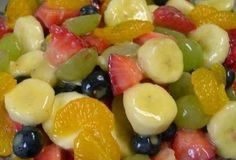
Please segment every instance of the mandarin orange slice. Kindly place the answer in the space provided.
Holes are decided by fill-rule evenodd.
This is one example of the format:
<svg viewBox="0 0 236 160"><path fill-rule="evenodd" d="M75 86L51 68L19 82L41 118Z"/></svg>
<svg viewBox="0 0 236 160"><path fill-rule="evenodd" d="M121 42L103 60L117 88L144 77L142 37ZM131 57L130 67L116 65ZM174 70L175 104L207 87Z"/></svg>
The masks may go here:
<svg viewBox="0 0 236 160"><path fill-rule="evenodd" d="M4 97L5 94L9 91L16 86L16 80L9 74L4 72L0 72L0 101L3 101Z"/></svg>

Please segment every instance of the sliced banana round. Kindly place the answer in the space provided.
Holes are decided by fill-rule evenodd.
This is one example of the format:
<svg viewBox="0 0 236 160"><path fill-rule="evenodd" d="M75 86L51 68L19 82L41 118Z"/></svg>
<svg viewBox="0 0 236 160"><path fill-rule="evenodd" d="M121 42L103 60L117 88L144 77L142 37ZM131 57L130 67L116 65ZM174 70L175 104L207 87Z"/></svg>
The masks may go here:
<svg viewBox="0 0 236 160"><path fill-rule="evenodd" d="M9 69L10 73L15 76L27 75L31 75L30 74L34 69L38 67L38 65L42 62L44 58L43 57L43 52L38 50L34 51L31 51L24 54L17 59L17 61L13 62L11 62Z"/></svg>
<svg viewBox="0 0 236 160"><path fill-rule="evenodd" d="M11 119L24 125L36 125L41 123L47 120L49 117L51 113L54 99L54 91L52 87L47 83L43 81L35 79L27 79L20 83L13 89L5 95L5 106L11 118Z"/></svg>
<svg viewBox="0 0 236 160"><path fill-rule="evenodd" d="M174 100L165 89L157 85L149 83L142 83L134 86L130 88L124 92L123 101L125 110L127 117L133 128L135 132L141 135L156 135L166 130L173 121L177 113L177 108L176 104Z"/></svg>
<svg viewBox="0 0 236 160"><path fill-rule="evenodd" d="M124 21L131 20L136 20L151 21L152 23L152 16L147 6L147 4L145 0L111 0L108 5L106 10L104 13L104 18L106 25L111 26L117 25L118 24Z"/></svg>
<svg viewBox="0 0 236 160"><path fill-rule="evenodd" d="M169 83L177 81L179 79L183 72L183 55L176 42L171 39L165 38L155 38L148 41L141 46L138 51L138 62L141 67L147 76L153 80L155 82L161 84Z"/></svg>
<svg viewBox="0 0 236 160"><path fill-rule="evenodd" d="M231 11L233 9L235 2L235 0L195 0L196 5L197 4L201 4L208 5L222 11Z"/></svg>
<svg viewBox="0 0 236 160"><path fill-rule="evenodd" d="M167 5L172 6L176 8L185 14L188 15L191 10L194 9L194 5L188 1L184 0L169 0L167 3Z"/></svg>
<svg viewBox="0 0 236 160"><path fill-rule="evenodd" d="M23 16L25 17L20 17L16 22L14 29L14 32L22 45L23 45L24 52L27 52L35 50L39 50L41 47L41 45L44 40L44 35L42 27L40 23L35 17L31 16Z"/></svg>
<svg viewBox="0 0 236 160"><path fill-rule="evenodd" d="M236 118L236 103L235 101L231 101L221 110L212 117L208 125L207 124L207 129L211 140L216 146L218 155L222 156L223 158L236 159L236 122L235 124Z"/></svg>
<svg viewBox="0 0 236 160"><path fill-rule="evenodd" d="M53 125L56 114L59 109L63 107L68 103L73 100L84 97L85 96L76 92L68 92L64 93L61 93L56 95L55 98L53 105L51 114L48 120L43 123L42 126L44 130L52 141L53 142L58 145L65 149L72 149L74 145L74 139L78 136L76 135L77 134L66 137L58 137L53 134Z"/></svg>
<svg viewBox="0 0 236 160"><path fill-rule="evenodd" d="M227 32L218 26L214 24L205 24L203 25L202 25L195 30L193 31L189 34L189 37L195 40L202 46L204 55L204 64L205 66L209 66L215 63L223 63L225 60L228 54L230 48L229 39Z"/></svg>

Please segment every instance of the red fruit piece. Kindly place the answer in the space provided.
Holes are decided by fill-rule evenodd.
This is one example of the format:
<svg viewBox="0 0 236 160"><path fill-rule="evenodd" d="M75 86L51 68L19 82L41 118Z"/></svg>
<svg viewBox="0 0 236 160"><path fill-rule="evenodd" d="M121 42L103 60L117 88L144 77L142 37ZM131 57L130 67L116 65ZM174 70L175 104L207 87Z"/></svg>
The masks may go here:
<svg viewBox="0 0 236 160"><path fill-rule="evenodd" d="M151 157L151 160L176 160L175 155L175 154L174 150L169 147L168 144L164 143L163 145L162 143L161 149L158 154Z"/></svg>
<svg viewBox="0 0 236 160"><path fill-rule="evenodd" d="M65 28L54 25L50 27L51 39L51 40L47 47L45 57L46 55L46 59L50 62L49 63L53 65L53 66L57 66L65 62L66 61L72 56L83 48L89 47L88 46L88 45L81 37L77 36L70 32Z"/></svg>
<svg viewBox="0 0 236 160"><path fill-rule="evenodd" d="M224 65L228 67L229 68L234 69L232 70L236 71L236 29L231 29L233 30L229 30L228 33L230 40L230 49L229 54L224 63Z"/></svg>
<svg viewBox="0 0 236 160"><path fill-rule="evenodd" d="M59 9L51 8L46 5L46 3L44 3L38 8L35 14L35 15L45 26L45 27L49 28L53 25L61 25L66 19L74 17L79 15L79 11L77 10L73 10Z"/></svg>
<svg viewBox="0 0 236 160"><path fill-rule="evenodd" d="M45 146L42 150L34 159L35 160L63 160L62 149L58 146L54 145L56 144L53 144Z"/></svg>
<svg viewBox="0 0 236 160"><path fill-rule="evenodd" d="M204 134L204 133L200 131L184 130L179 130L177 132L173 142L173 150L174 148L176 158L180 160L213 160L215 157L215 150L214 146L210 143L208 139Z"/></svg>
<svg viewBox="0 0 236 160"><path fill-rule="evenodd" d="M105 40L101 38L97 37L94 35L86 35L82 37L87 43L88 43L89 47L93 47L97 50L98 54L101 54L104 50L110 46L108 42Z"/></svg>
<svg viewBox="0 0 236 160"><path fill-rule="evenodd" d="M8 28L9 27L7 27L5 22L6 22L4 17L2 16L0 16L0 38L2 38L4 34L11 32L10 28L9 30Z"/></svg>
<svg viewBox="0 0 236 160"><path fill-rule="evenodd" d="M124 93L122 92L134 85L139 83L143 78L143 74L141 70L135 60L129 57L119 55L115 54L112 54L109 58L108 64L108 68L109 74L111 81L113 93L115 96Z"/></svg>
<svg viewBox="0 0 236 160"><path fill-rule="evenodd" d="M177 9L171 6L162 6L158 8L154 11L154 24L159 26L166 27L172 29L173 29L180 32L187 33L195 29L196 27L194 23L180 11Z"/></svg>
<svg viewBox="0 0 236 160"><path fill-rule="evenodd" d="M138 44L141 45L145 43L147 41L154 38L168 38L175 39L171 36L170 36L163 34L155 32L150 32L145 34L144 34L134 39L133 41Z"/></svg>

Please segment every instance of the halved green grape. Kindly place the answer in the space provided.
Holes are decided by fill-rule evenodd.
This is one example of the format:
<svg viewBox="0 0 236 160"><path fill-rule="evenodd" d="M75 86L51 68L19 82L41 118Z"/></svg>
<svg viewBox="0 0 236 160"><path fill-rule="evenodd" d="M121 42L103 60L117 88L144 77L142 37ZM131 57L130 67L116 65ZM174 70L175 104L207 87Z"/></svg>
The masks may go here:
<svg viewBox="0 0 236 160"><path fill-rule="evenodd" d="M195 95L189 95L182 97L176 101L178 109L178 111L174 122L179 128L194 129L199 129L205 126L208 122L210 118L209 116L205 115L201 109L201 104L198 99Z"/></svg>
<svg viewBox="0 0 236 160"><path fill-rule="evenodd" d="M116 54L128 56L132 57L136 56L137 52L137 50L138 50L140 46L138 44L131 42L125 42L123 43L119 43L112 46L108 48L99 56L98 60L98 64L102 69L106 71L108 68L108 60L110 55L115 53Z"/></svg>
<svg viewBox="0 0 236 160"><path fill-rule="evenodd" d="M170 94L174 97L173 98L177 100L177 99L181 97L189 94L193 94L194 92L193 87L191 81L191 74L187 72L183 72L183 73L179 80L175 82L170 84L169 86L169 90Z"/></svg>
<svg viewBox="0 0 236 160"><path fill-rule="evenodd" d="M93 15L78 16L80 17L71 18L65 21L63 25L70 31L75 34L78 35L82 35L92 31L99 25L101 19L101 15L97 14L91 14Z"/></svg>
<svg viewBox="0 0 236 160"><path fill-rule="evenodd" d="M66 62L60 66L59 67L56 72L56 76L61 80L71 81L82 80L88 76L92 71L96 65L98 56L96 50L89 48L91 49L84 49L79 52L73 56Z"/></svg>
<svg viewBox="0 0 236 160"><path fill-rule="evenodd" d="M156 32L168 35L170 35L176 38L177 39L183 39L187 37L182 33L169 29L162 27L157 27L153 30Z"/></svg>
<svg viewBox="0 0 236 160"><path fill-rule="evenodd" d="M0 52L0 72L3 72L8 70L10 62L9 57L9 55L3 52Z"/></svg>
<svg viewBox="0 0 236 160"><path fill-rule="evenodd" d="M17 38L15 34L13 33L8 33L10 34L6 34L0 41L0 51L2 51L8 54L9 55L9 59L13 61L15 61L22 53L22 47Z"/></svg>
<svg viewBox="0 0 236 160"><path fill-rule="evenodd" d="M234 89L232 88L234 87L230 87L226 89L226 93L228 97L231 101L235 101L236 99L236 93Z"/></svg>

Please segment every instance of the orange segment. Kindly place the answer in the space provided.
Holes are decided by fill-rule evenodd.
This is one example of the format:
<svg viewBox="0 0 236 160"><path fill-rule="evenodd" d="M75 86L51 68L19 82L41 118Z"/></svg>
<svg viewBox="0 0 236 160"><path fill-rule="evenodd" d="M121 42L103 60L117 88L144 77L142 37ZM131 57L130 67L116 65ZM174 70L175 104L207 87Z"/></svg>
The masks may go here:
<svg viewBox="0 0 236 160"><path fill-rule="evenodd" d="M46 4L47 3L49 7L53 8L57 8L58 10L58 8L65 9L77 10L86 5L90 4L90 0L46 0Z"/></svg>
<svg viewBox="0 0 236 160"><path fill-rule="evenodd" d="M225 86L226 81L225 83L226 79L226 72L224 66L221 64L213 64L211 67L211 69L213 72L218 83L220 84L224 84Z"/></svg>
<svg viewBox="0 0 236 160"><path fill-rule="evenodd" d="M4 107L3 102L0 102L1 103L0 106L0 138L0 156L7 156L11 154L12 152L12 142L15 132L14 127L13 129L13 124L9 117L8 118L8 113L6 111Z"/></svg>
<svg viewBox="0 0 236 160"><path fill-rule="evenodd" d="M153 31L154 27L152 23L148 21L134 20L130 20L121 23L115 26L102 28L96 28L94 32L94 34L98 37L102 38L113 44L116 43L127 41L131 41L135 38L143 34Z"/></svg>
<svg viewBox="0 0 236 160"><path fill-rule="evenodd" d="M106 105L105 105L101 102L95 99L86 97L87 98L82 98L72 101L62 108L57 112L55 117L53 129L54 134L60 136L67 136L76 133L81 129L86 126L96 125L96 126L100 128L104 128L105 130L110 131L112 130L114 124L114 120L113 115Z"/></svg>
<svg viewBox="0 0 236 160"><path fill-rule="evenodd" d="M79 134L75 141L74 146L74 152L75 160L120 160L120 151L119 147L117 143L112 136L110 132L102 132L104 131L97 129L99 128L84 128Z"/></svg>
<svg viewBox="0 0 236 160"><path fill-rule="evenodd" d="M9 74L4 72L0 72L0 101L3 101L4 97L5 94L9 91L16 86L16 80Z"/></svg>

